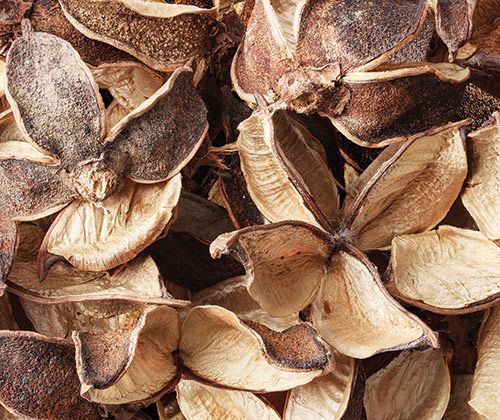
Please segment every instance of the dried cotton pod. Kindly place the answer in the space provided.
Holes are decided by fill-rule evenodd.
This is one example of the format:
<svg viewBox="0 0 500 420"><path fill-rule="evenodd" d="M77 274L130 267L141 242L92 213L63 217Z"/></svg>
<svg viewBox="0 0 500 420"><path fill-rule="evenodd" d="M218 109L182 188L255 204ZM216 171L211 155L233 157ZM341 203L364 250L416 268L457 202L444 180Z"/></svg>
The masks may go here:
<svg viewBox="0 0 500 420"><path fill-rule="evenodd" d="M26 30L25 34L12 45L7 58L7 90L17 123L25 138L44 154L59 161L48 166L26 160L6 159L0 161L0 176L3 180L0 211L1 217L16 220L32 220L56 212L73 201L60 215L48 233L41 255L42 271L47 271L48 253L61 255L81 269L97 271L112 268L129 260L156 239L168 224L180 193L180 171L200 146L207 131L206 108L191 82L192 72L186 67L178 69L158 91L124 118L107 133L103 106L90 72L70 45L55 36ZM57 71L47 71L58 63ZM72 94L56 95L62 90ZM151 203L161 202L160 209ZM33 66L34 59L39 65Z"/></svg>

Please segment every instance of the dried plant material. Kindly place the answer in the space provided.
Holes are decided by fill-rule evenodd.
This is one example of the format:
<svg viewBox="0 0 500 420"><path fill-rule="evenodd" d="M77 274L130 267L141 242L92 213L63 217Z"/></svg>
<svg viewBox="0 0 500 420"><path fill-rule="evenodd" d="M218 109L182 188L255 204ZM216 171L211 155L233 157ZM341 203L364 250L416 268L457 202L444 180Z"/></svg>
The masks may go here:
<svg viewBox="0 0 500 420"><path fill-rule="evenodd" d="M164 71L171 71L192 59L201 57L209 51L209 36L215 21L216 9L206 9L185 5L175 5L164 3L155 3L139 0L118 1L114 0L94 0L83 2L76 0L59 0L67 19L81 32L88 37L110 44L132 55L154 69Z"/></svg>
<svg viewBox="0 0 500 420"><path fill-rule="evenodd" d="M453 120L455 112L459 105L466 82L470 76L470 70L454 64L426 63L403 67L399 64L384 66L382 71L351 73L344 77L342 83L350 91L350 98L340 115L331 115L327 112L322 112L331 119L336 128L350 140L360 145L368 147L378 147L401 141ZM411 93L419 91L418 97Z"/></svg>
<svg viewBox="0 0 500 420"><path fill-rule="evenodd" d="M109 167L117 170L121 169L126 176L138 182L150 183L167 180L180 171L191 159L201 145L208 130L208 124L206 118L206 108L201 98L192 83L193 72L185 67L174 72L165 84L151 97L127 116L109 132L105 141L108 145L105 151L106 159ZM127 158L124 163L123 159L124 154Z"/></svg>
<svg viewBox="0 0 500 420"><path fill-rule="evenodd" d="M358 358L365 358L377 353L394 349L409 347L418 343L437 346L435 334L416 317L406 311L392 299L384 288L375 267L362 255L347 249L335 254L329 262L326 277L311 307L311 320L325 340L343 354Z"/></svg>
<svg viewBox="0 0 500 420"><path fill-rule="evenodd" d="M73 261L79 268L97 271L108 269L127 261L154 241L166 227L179 196L180 180L176 175L196 152L207 132L206 107L192 84L192 70L186 67L177 70L157 92L119 122L104 139L106 124L104 110L96 84L75 50L66 42L50 34L33 32L25 21L23 36L14 42L7 59L7 88L18 125L37 147L59 159L60 166L48 167L24 160L0 160L0 176L5 179L0 209L1 216L17 220L32 220L60 210L74 198L83 199L72 203L52 228L46 243L49 253L59 249L64 257ZM91 249L95 253L112 242L119 248L108 248L103 255L68 255ZM139 230L131 242L118 237L133 225ZM125 177L133 178L142 183L158 184L140 187L132 185ZM48 256L43 249L41 258L46 272ZM159 209L151 209L156 198L162 203ZM81 220L89 220L89 226L82 225ZM67 246L74 243L76 247L71 251ZM78 214L80 219L67 220ZM54 63L62 63L53 71ZM36 100L30 100L35 91Z"/></svg>
<svg viewBox="0 0 500 420"><path fill-rule="evenodd" d="M207 383L226 387L259 392L280 391L307 383L330 368L330 352L310 324L300 324L280 333L271 330L259 324L240 321L233 313L217 306L200 306L191 310L183 324L180 345L180 357L185 367L191 374Z"/></svg>
<svg viewBox="0 0 500 420"><path fill-rule="evenodd" d="M54 169L35 162L12 159L8 160L0 160L0 217L19 221L26 220L31 220L44 217L57 212L69 204L76 194L63 183L57 175Z"/></svg>
<svg viewBox="0 0 500 420"><path fill-rule="evenodd" d="M106 109L106 131L108 132L119 122L124 118L125 118L128 113L127 109L122 106L115 98Z"/></svg>
<svg viewBox="0 0 500 420"><path fill-rule="evenodd" d="M3 293L4 289L4 283L11 269L13 263L17 245L17 238L18 232L16 223L9 220L4 220L0 219L0 297Z"/></svg>
<svg viewBox="0 0 500 420"><path fill-rule="evenodd" d="M221 389L210 386L191 380L182 379L176 387L178 403L183 415L188 419L212 418L223 419L251 418L267 420L279 420L280 416L270 405L256 395L245 391Z"/></svg>
<svg viewBox="0 0 500 420"><path fill-rule="evenodd" d="M11 306L9 302L9 298L7 294L3 294L5 295L0 296L0 330L15 330L19 329L17 324L13 316L12 310Z"/></svg>
<svg viewBox="0 0 500 420"><path fill-rule="evenodd" d="M360 68L375 67L374 63L385 61L390 53L402 47L418 33L426 12L425 7L425 1L405 2L398 2L397 7L391 1L383 1L376 3L364 2L359 0L354 2L345 0L335 1L322 0L305 2L300 17L300 28L297 35L297 58L301 65L307 67L320 68L328 64L340 63L341 69L344 73L352 69ZM356 32L356 38L349 35ZM383 33L379 28L384 28Z"/></svg>
<svg viewBox="0 0 500 420"><path fill-rule="evenodd" d="M265 224L265 218L255 204L252 199L248 191L246 180L241 169L241 165L240 158L238 153L232 153L224 156L224 165L228 168L219 177L218 182L214 184L208 199L225 207L235 227L241 228L257 224Z"/></svg>
<svg viewBox="0 0 500 420"><path fill-rule="evenodd" d="M377 181L364 198L362 208L353 221L352 231L358 239L357 246L363 250L387 247L393 237L400 234L421 232L430 229L443 219L460 192L467 173L467 161L460 129L465 123L460 122L448 125L415 140ZM370 166L349 187L349 193L343 207L348 209L356 200L350 197L355 197L370 181L379 168L393 156L400 147L393 145L384 150ZM428 211L428 203L432 203L433 211Z"/></svg>
<svg viewBox="0 0 500 420"><path fill-rule="evenodd" d="M23 141L6 141L4 142L0 142L0 161L7 160L26 160L46 165L56 165L60 162L52 156L42 153L32 145L30 143Z"/></svg>
<svg viewBox="0 0 500 420"><path fill-rule="evenodd" d="M392 419L396 418L437 420L441 419L447 407L450 396L450 375L441 349L425 352L405 351L395 358L390 364L367 379L364 400L367 419Z"/></svg>
<svg viewBox="0 0 500 420"><path fill-rule="evenodd" d="M182 191L177 210L178 212L177 217L172 227L172 231L180 233L187 233L203 241L212 241L220 234L230 231L235 228L224 208L196 195L186 191Z"/></svg>
<svg viewBox="0 0 500 420"><path fill-rule="evenodd" d="M324 151L320 143L304 126L293 119L284 111L276 110L270 114L266 111L256 113L239 125L240 135L237 143L240 156L242 170L247 181L248 191L266 218L273 222L292 219L316 224L324 219L328 222L338 218L339 197L334 179L322 155ZM292 160L293 165L286 164Z"/></svg>
<svg viewBox="0 0 500 420"><path fill-rule="evenodd" d="M250 295L248 289L249 280L247 276L238 276L220 282L193 295L191 300L194 305L215 305L220 306L236 314L240 319L257 322L275 331L283 331L299 323L299 319L298 314L294 314L283 317L272 317L265 311L261 307Z"/></svg>
<svg viewBox="0 0 500 420"><path fill-rule="evenodd" d="M500 336L500 311L497 306L486 313L480 330L478 346L478 359L474 375L473 382L469 404L475 411L486 418L493 419L497 417L500 404L499 398L498 375L500 348L499 344Z"/></svg>
<svg viewBox="0 0 500 420"><path fill-rule="evenodd" d="M179 372L173 352L177 349L180 336L180 326L179 317L175 309L163 306L147 308L136 323L125 330L118 330L104 334L95 334L74 332L73 337L76 347L77 370L82 384L82 395L94 402L105 404L121 404L151 400L172 387L178 379Z"/></svg>
<svg viewBox="0 0 500 420"><path fill-rule="evenodd" d="M7 57L6 66L6 91L19 127L25 136L43 151L47 151L60 158L64 169L72 170L78 162L99 158L104 130L104 107L98 93L98 89L88 69L70 44L54 36L39 32L29 32L14 42ZM32 65L36 59L37 66ZM48 67L53 71L47 72Z"/></svg>
<svg viewBox="0 0 500 420"><path fill-rule="evenodd" d="M13 414L25 418L67 418L87 420L100 418L97 411L97 406L82 398L79 392L80 384L74 364L75 356L74 346L66 340L45 337L32 332L10 331L0 331L0 381L3 385L0 390L0 403Z"/></svg>
<svg viewBox="0 0 500 420"><path fill-rule="evenodd" d="M469 38L472 34L473 24L473 16L476 3L476 0L435 0L434 11L436 15L436 30L440 37L447 46L450 54L450 61L452 61L457 51Z"/></svg>
<svg viewBox="0 0 500 420"><path fill-rule="evenodd" d="M134 62L119 62L117 63L106 63L91 69L95 82L102 88L108 89L111 94L118 102L123 107L129 112L141 105L145 100L154 95L164 82L163 77L142 64Z"/></svg>
<svg viewBox="0 0 500 420"><path fill-rule="evenodd" d="M29 17L31 24L36 31L45 32L55 35L69 42L81 56L83 61L93 66L98 66L104 63L112 63L135 60L132 56L108 44L91 39L79 32L68 20L65 16L62 10L58 0L36 0L30 12Z"/></svg>
<svg viewBox="0 0 500 420"><path fill-rule="evenodd" d="M166 291L158 269L152 258L148 256L138 257L127 264L112 272L87 272L77 270L66 264L58 263L54 265L43 282L39 282L37 270L36 256L44 233L36 225L20 225L20 244L15 262L8 277L9 286L12 292L20 294L24 299L48 304L54 303L94 301L110 299L121 299L133 302L158 303L177 305L183 302L171 298ZM31 240L37 237L40 239L35 241Z"/></svg>
<svg viewBox="0 0 500 420"><path fill-rule="evenodd" d="M488 123L479 129L469 134L468 141L468 155L470 170L461 198L464 205L473 217L482 232L492 240L500 240L500 224L498 220L498 215L500 211L500 200L498 194L500 187L500 113L496 112Z"/></svg>
<svg viewBox="0 0 500 420"><path fill-rule="evenodd" d="M449 403L442 420L484 420L485 418L474 411L468 403L473 380L473 375L469 374L459 374L451 376L451 393Z"/></svg>
<svg viewBox="0 0 500 420"><path fill-rule="evenodd" d="M20 23L26 12L30 10L33 0L4 0L0 8L0 24L5 25L12 25Z"/></svg>
<svg viewBox="0 0 500 420"><path fill-rule="evenodd" d="M433 312L457 314L477 311L496 304L500 296L500 248L479 232L445 226L441 226L436 230L416 235L397 236L392 242L390 290L399 298L413 305Z"/></svg>
<svg viewBox="0 0 500 420"><path fill-rule="evenodd" d="M248 228L219 236L211 245L211 253L213 257L218 258L224 254L235 253L244 265L251 278L249 285L249 294L272 316L281 317L296 313L306 307L313 299L327 274L325 268L331 251L326 233L315 227L298 222L283 222L275 224Z"/></svg>
<svg viewBox="0 0 500 420"><path fill-rule="evenodd" d="M105 270L129 261L145 248L156 240L172 216L173 209L179 199L181 187L181 176L177 175L167 182L148 185L139 185L128 182L120 191L101 203L100 208L90 202L76 201L70 204L64 211L60 213L47 234L45 241L47 252L62 256L74 266L82 270L95 271Z"/></svg>
<svg viewBox="0 0 500 420"><path fill-rule="evenodd" d="M348 357L332 349L335 361L335 368L333 372L327 375L316 378L307 384L295 388L290 391L287 400L284 412L284 420L298 420L310 418L337 420L342 418L350 399L356 373L356 363L355 359Z"/></svg>
<svg viewBox="0 0 500 420"><path fill-rule="evenodd" d="M467 59L466 64L494 74L500 69L499 61L500 57L498 48L500 41L500 30L499 21L500 3L496 0L478 0L476 4L475 12L473 18L473 32L470 41L458 51L457 58L462 59Z"/></svg>

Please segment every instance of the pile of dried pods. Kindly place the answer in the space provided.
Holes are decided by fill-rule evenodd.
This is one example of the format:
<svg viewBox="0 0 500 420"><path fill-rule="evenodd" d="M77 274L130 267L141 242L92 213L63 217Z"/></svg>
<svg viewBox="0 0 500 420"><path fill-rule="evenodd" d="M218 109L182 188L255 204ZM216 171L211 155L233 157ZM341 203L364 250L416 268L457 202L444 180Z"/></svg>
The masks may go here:
<svg viewBox="0 0 500 420"><path fill-rule="evenodd" d="M0 5L0 399L0 419L284 419L289 420L330 419L498 419L500 415L500 0L98 0L1 0Z"/></svg>

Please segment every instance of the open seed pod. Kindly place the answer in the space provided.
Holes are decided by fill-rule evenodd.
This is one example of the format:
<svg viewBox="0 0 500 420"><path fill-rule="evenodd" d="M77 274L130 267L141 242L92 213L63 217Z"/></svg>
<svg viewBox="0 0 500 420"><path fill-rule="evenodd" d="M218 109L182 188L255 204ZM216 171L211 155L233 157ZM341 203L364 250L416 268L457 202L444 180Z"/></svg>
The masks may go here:
<svg viewBox="0 0 500 420"><path fill-rule="evenodd" d="M401 232L415 233L428 230L442 219L458 196L467 172L467 163L460 129L466 122L449 124L431 131L425 136L414 138L400 146L394 145L385 150L349 188L352 198L348 195L343 206L343 214L337 209L338 219L330 224L315 201L314 189L306 187L302 173L304 166L295 166L296 154L282 145L287 161L281 161L281 167L296 175L296 185L289 182L288 188L300 197L300 193L305 192L302 209L315 208L316 226L298 221L281 222L268 225L251 227L219 236L211 245L212 255L216 258L226 254L233 254L243 263L250 279L248 286L250 295L272 316L281 317L296 313L312 304L310 311L311 319L326 341L341 352L352 357L363 358L392 349L424 345L437 345L436 337L422 322L402 308L390 297L382 284L376 269L361 251L387 247L394 236ZM255 202L260 208L271 204L274 197L266 192L276 190L266 183L263 189L255 182L259 197ZM434 212L429 212L425 203L433 202ZM326 178L317 171L318 184ZM292 219L284 210L282 219ZM301 152L298 161L302 162L305 153ZM321 194L319 202L328 202ZM269 143L275 139L268 135ZM312 173L312 186L315 179Z"/></svg>
<svg viewBox="0 0 500 420"><path fill-rule="evenodd" d="M418 352L409 350L403 352L393 360L390 364L367 379L364 398L364 403L367 419L383 419L404 418L413 419L420 418L440 420L446 410L450 396L450 375L442 350L435 350L424 352Z"/></svg>
<svg viewBox="0 0 500 420"><path fill-rule="evenodd" d="M454 116L470 71L454 64L415 62L387 65L378 71L370 71L389 60L393 54L399 51L404 54L395 61L413 61L420 55L413 50L427 52L431 36L420 36L424 27L429 28L428 9L425 1L399 2L396 8L391 1L378 2L316 1L281 4L271 0L256 0L244 40L234 58L232 69L232 81L240 97L249 103L255 103L255 96L263 96L267 102L283 102L289 107L299 112L317 112L330 118L337 129L353 142L370 147L378 147L405 139L438 125L449 122ZM465 41L470 32L455 33L465 18L461 10L449 10L448 1L438 1L440 27L447 36L453 49ZM401 50L415 39L414 47L405 53ZM345 35L355 33L356 37ZM263 52L267 59L261 59Z"/></svg>
<svg viewBox="0 0 500 420"><path fill-rule="evenodd" d="M177 386L176 390L178 403L182 413L187 420L193 420L203 418L251 418L267 420L279 420L280 416L268 403L257 395L247 391L233 390L216 388L193 380L182 379Z"/></svg>
<svg viewBox="0 0 500 420"><path fill-rule="evenodd" d="M0 391L0 403L10 412L19 418L41 419L45 418L67 418L87 420L100 418L96 405L82 398L79 393L80 383L75 367L75 350L72 343L64 339L50 338L35 333L23 331L0 331L0 381L3 385Z"/></svg>
<svg viewBox="0 0 500 420"><path fill-rule="evenodd" d="M132 322L127 327L101 334L73 331L73 338L76 348L76 362L78 374L82 383L81 392L84 397L98 403L109 405L151 401L174 386L179 378L179 372L173 352L177 349L180 336L179 317L174 309L164 306L146 308L139 317Z"/></svg>
<svg viewBox="0 0 500 420"><path fill-rule="evenodd" d="M54 212L69 204L56 220L47 235L41 255L42 264L46 265L47 253L60 255L80 269L98 271L112 268L129 260L154 241L167 226L179 196L181 184L179 172L196 152L207 132L206 107L192 84L192 71L186 67L176 70L161 88L107 132L103 105L90 72L73 48L65 41L52 35L25 30L25 34L14 43L9 51L6 68L7 92L18 126L27 140L43 153L57 160L49 166L21 159L0 160L0 177L5 180L2 185L0 216L16 220L32 220ZM60 63L55 70L54 63Z"/></svg>
<svg viewBox="0 0 500 420"><path fill-rule="evenodd" d="M109 0L94 0L83 2L72 0L59 0L66 17L74 27L88 37L111 45L130 54L156 70L171 71L194 58L199 58L210 52L210 33L215 23L216 8L207 9L181 4L171 4L160 2L153 2L142 0L127 0L123 1Z"/></svg>
<svg viewBox="0 0 500 420"><path fill-rule="evenodd" d="M475 411L486 418L495 418L498 414L498 398L499 392L497 380L500 356L499 346L500 334L500 311L498 307L495 307L486 312L480 332L478 347L478 360L474 374L472 387L469 404Z"/></svg>
<svg viewBox="0 0 500 420"><path fill-rule="evenodd" d="M3 294L4 288L5 288L4 283L10 271L15 256L17 241L17 228L16 223L8 220L0 220L0 295Z"/></svg>
<svg viewBox="0 0 500 420"><path fill-rule="evenodd" d="M327 346L310 324L302 323L281 332L276 332L262 325L249 321L239 320L235 314L221 307L215 306L199 306L192 309L183 322L179 353L186 374L210 385L257 392L267 392L285 390L308 382L331 369L332 359Z"/></svg>

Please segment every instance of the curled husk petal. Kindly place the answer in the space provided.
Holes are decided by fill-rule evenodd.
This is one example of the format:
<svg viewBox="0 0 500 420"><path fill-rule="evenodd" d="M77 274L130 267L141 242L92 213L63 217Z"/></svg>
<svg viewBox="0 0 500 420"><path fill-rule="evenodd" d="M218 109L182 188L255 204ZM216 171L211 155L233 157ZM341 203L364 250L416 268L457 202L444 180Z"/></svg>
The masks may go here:
<svg viewBox="0 0 500 420"><path fill-rule="evenodd" d="M18 126L27 139L43 151L47 151L59 158L65 169L72 170L76 164L82 161L99 157L105 128L105 118L104 107L96 85L89 70L69 43L53 35L41 32L28 32L14 42L7 56L6 67L6 93L13 110Z"/></svg>
<svg viewBox="0 0 500 420"><path fill-rule="evenodd" d="M0 331L0 381L3 385L0 389L0 403L12 413L23 418L68 418L86 420L99 419L96 405L87 401L81 397L79 392L80 384L75 367L75 350L73 344L66 340L46 337L35 333L23 331Z"/></svg>
<svg viewBox="0 0 500 420"><path fill-rule="evenodd" d="M357 246L363 250L382 248L389 246L393 237L401 234L418 233L430 229L443 219L459 194L467 173L467 160L460 129L466 122L448 124L436 129L427 135L416 139L405 149L400 149L400 145L393 145L385 149L372 163L349 187L350 194L343 205L348 211L355 199L351 197L361 193L381 166L399 151L401 154L382 175L368 191L362 202L362 207L352 223L352 230L357 239ZM428 205L432 205L433 211L428 211Z"/></svg>
<svg viewBox="0 0 500 420"><path fill-rule="evenodd" d="M447 226L440 226L437 230L415 235L405 235L392 240L392 248L389 290L397 297L415 306L434 312L456 314L474 312L496 304L500 298L500 248L479 232Z"/></svg>
<svg viewBox="0 0 500 420"><path fill-rule="evenodd" d="M498 192L500 187L500 112L496 112L488 122L481 128L469 134L467 146L468 146L469 172L461 197L462 201L482 232L492 240L500 240L500 223L497 218L500 211L500 200Z"/></svg>
<svg viewBox="0 0 500 420"><path fill-rule="evenodd" d="M217 306L199 306L190 311L183 324L179 351L182 362L191 375L213 385L258 392L282 391L306 383L330 369L330 352L315 330L308 323L303 323L278 333L259 324L241 321L232 312Z"/></svg>
<svg viewBox="0 0 500 420"><path fill-rule="evenodd" d="M192 83L193 72L190 68L184 67L176 70L162 87L154 94L112 128L106 138L105 160L109 166L117 172L123 174L137 182L150 183L168 180L179 172L195 154L203 141L208 130L207 111L204 102Z"/></svg>
<svg viewBox="0 0 500 420"><path fill-rule="evenodd" d="M436 334L421 321L398 304L388 293L383 286L375 266L360 252L350 246L346 246L330 258L322 285L311 307L311 320L324 339L337 350L346 355L357 358L366 358L378 353L391 350L423 346L438 346Z"/></svg>
<svg viewBox="0 0 500 420"><path fill-rule="evenodd" d="M82 385L81 394L92 401L104 404L120 404L149 401L173 387L178 380L179 372L173 353L178 347L180 332L179 317L175 309L164 306L147 308L134 325L104 334L95 334L83 332L73 332L73 338L76 348L76 359L77 369Z"/></svg>
<svg viewBox="0 0 500 420"><path fill-rule="evenodd" d="M171 71L187 62L191 59L201 57L209 51L209 35L215 22L216 9L204 9L193 6L170 4L137 0L118 1L114 0L93 0L82 2L75 0L60 0L61 5L67 19L81 32L87 37L107 43L132 55L154 69L162 71Z"/></svg>
<svg viewBox="0 0 500 420"><path fill-rule="evenodd" d="M169 222L180 195L181 185L181 177L179 173L168 181L149 185L127 182L121 190L97 205L91 202L75 201L59 214L47 234L44 243L48 252L62 256L78 269L92 271L108 270L130 260L157 239Z"/></svg>
<svg viewBox="0 0 500 420"><path fill-rule="evenodd" d="M495 418L498 414L499 402L498 371L500 364L500 308L497 306L486 313L479 335L478 348L478 359L474 375L473 382L469 404L479 414L487 418Z"/></svg>
<svg viewBox="0 0 500 420"><path fill-rule="evenodd" d="M302 125L296 121L284 111L278 110L269 112L263 111L257 112L239 125L240 135L237 142L243 173L247 182L247 188L254 202L266 218L272 222L287 220L299 220L314 224L327 223L338 218L339 197L334 179L326 163L318 149L322 147L314 136Z"/></svg>
<svg viewBox="0 0 500 420"><path fill-rule="evenodd" d="M349 91L350 97L339 116L326 109L318 111L330 118L335 127L350 140L362 146L371 147L380 147L407 139L414 135L423 134L428 130L453 120L458 107L467 81L470 76L470 70L454 64L440 63L420 63L412 65L403 65L398 64L385 66L378 71L350 73L342 79L342 86Z"/></svg>
<svg viewBox="0 0 500 420"><path fill-rule="evenodd" d="M250 278L249 286L249 293L271 316L281 317L296 313L306 307L314 298L327 272L326 268L331 251L329 240L326 234L319 229L301 222L281 222L274 224L247 228L219 236L211 245L210 250L213 257L218 258L225 254L235 254L243 264Z"/></svg>
<svg viewBox="0 0 500 420"><path fill-rule="evenodd" d="M414 419L419 418L433 420L441 419L446 409L450 395L450 375L442 350L436 350L421 352L407 350L398 355L390 364L367 379L364 400L364 404L368 419L384 419L403 418Z"/></svg>
<svg viewBox="0 0 500 420"><path fill-rule="evenodd" d="M356 375L356 363L355 359L344 355L332 349L335 361L335 370L331 373L314 379L307 384L291 389L288 395L284 411L284 420L297 420L309 418L325 419L341 419L346 410L353 388Z"/></svg>
<svg viewBox="0 0 500 420"><path fill-rule="evenodd" d="M251 418L267 420L279 420L280 416L268 403L251 392L216 388L208 385L191 380L184 379L179 382L176 389L179 406L183 415L189 420L193 420L203 418L235 418Z"/></svg>

